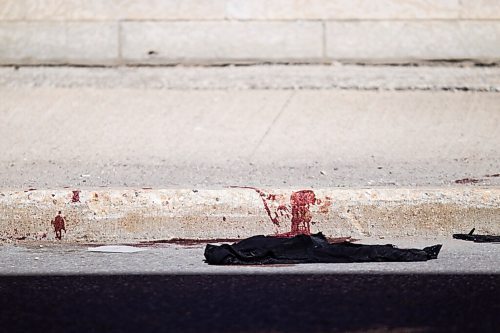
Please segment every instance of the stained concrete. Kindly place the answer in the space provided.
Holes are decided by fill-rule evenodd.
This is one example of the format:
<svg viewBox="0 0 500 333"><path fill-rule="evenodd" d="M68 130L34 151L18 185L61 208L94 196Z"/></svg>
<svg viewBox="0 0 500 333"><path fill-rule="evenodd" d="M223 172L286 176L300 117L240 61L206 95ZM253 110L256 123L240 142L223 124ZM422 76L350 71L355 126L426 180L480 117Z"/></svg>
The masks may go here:
<svg viewBox="0 0 500 333"><path fill-rule="evenodd" d="M483 244L454 240L450 237L430 238L377 238L361 239L359 242L369 244L385 244L392 243L400 247L423 247L436 244L444 244L438 259L425 262L399 263L317 264L284 265L264 266L212 266L203 262L204 244L185 246L173 244L158 244L145 247L146 251L135 253L100 253L88 252L87 248L95 245L42 242L17 242L0 246L0 275L14 275L24 274L35 275L58 274L252 274L329 274L333 273L356 274L376 273L381 274L408 274L412 273L439 274L453 273L458 274L485 273L500 274L500 249L498 244Z"/></svg>
<svg viewBox="0 0 500 333"><path fill-rule="evenodd" d="M74 222L66 240L106 241L172 238L236 238L275 231L267 219L260 197L250 190L238 192L237 198L216 202L217 196L231 198L228 186L255 186L271 193L286 193L283 198L288 199L292 190L309 189L331 193L334 208L316 219L329 235L391 235L395 236L444 234L474 227L492 233L498 230L498 200L491 197L500 187L500 99L497 67L454 67L254 66L218 68L0 68L0 152L0 187L3 216L2 239L35 238L44 233L52 237L50 221L60 209ZM186 197L185 205L171 206L170 200L152 193L167 193L170 198ZM82 190L81 203L73 204L72 190ZM366 191L379 194L359 200L356 195ZM132 202L123 202L124 195L134 198L136 190L141 194Z"/></svg>
<svg viewBox="0 0 500 333"><path fill-rule="evenodd" d="M263 189L258 192L254 189L230 188L219 190L206 190L176 189L168 190L140 189L56 190L0 191L0 240L9 242L21 239L34 240L55 240L54 227L50 224L59 210L66 219L63 241L96 242L134 242L148 240L191 239L241 239L257 234L269 235L290 232L297 225L313 232L322 232L328 237L363 237L372 236L393 237L416 236L449 236L454 233L464 233L475 227L478 233L489 234L500 234L500 189L476 187L443 189L439 188L316 189L311 193L315 198L300 206L293 198L295 190ZM302 215L311 217L309 222L291 218L296 210L303 211Z"/></svg>

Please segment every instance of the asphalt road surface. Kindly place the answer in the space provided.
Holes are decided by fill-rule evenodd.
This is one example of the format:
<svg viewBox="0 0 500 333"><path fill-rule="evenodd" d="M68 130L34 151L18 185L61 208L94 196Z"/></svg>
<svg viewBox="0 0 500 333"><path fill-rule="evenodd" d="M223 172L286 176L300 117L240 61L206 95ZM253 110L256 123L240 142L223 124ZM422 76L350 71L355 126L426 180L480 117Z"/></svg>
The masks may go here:
<svg viewBox="0 0 500 333"><path fill-rule="evenodd" d="M440 331L497 332L500 325L500 274L371 274L358 274L212 275L94 275L0 276L0 326L3 332L250 332L334 332L345 331L398 332L402 331L417 332Z"/></svg>

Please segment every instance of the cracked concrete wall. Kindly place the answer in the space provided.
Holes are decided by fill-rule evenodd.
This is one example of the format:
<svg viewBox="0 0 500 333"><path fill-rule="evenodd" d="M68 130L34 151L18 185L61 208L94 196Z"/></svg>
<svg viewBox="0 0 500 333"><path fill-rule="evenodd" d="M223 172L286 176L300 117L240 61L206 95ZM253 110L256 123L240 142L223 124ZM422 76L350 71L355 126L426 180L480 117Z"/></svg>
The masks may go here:
<svg viewBox="0 0 500 333"><path fill-rule="evenodd" d="M0 64L8 65L27 64L72 64L93 65L259 63L265 62L286 63L328 63L334 61L373 62L415 62L429 60L456 60L471 59L478 62L498 62L500 58L500 0L416 0L412 1L392 0L128 0L0 0Z"/></svg>

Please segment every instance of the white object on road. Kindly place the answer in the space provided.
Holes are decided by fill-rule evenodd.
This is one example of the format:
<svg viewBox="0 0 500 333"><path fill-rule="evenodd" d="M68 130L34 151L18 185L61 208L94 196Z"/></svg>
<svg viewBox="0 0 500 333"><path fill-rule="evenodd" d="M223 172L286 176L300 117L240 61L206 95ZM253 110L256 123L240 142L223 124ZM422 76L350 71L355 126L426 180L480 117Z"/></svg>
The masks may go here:
<svg viewBox="0 0 500 333"><path fill-rule="evenodd" d="M87 251L92 252L96 252L115 253L134 253L144 251L146 250L144 249L131 246L117 245L109 245L107 246L101 246L88 248Z"/></svg>

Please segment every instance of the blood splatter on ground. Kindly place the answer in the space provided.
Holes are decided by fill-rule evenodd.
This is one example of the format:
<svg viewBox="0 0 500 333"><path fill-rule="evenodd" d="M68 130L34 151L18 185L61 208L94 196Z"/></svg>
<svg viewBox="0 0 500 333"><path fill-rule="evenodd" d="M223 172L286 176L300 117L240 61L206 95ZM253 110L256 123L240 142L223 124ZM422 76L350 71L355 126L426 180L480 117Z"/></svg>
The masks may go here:
<svg viewBox="0 0 500 333"><path fill-rule="evenodd" d="M55 217L51 222L51 223L54 227L55 235L56 235L56 239L61 240L62 238L62 230L63 232L63 229L66 234L65 221L65 220L60 210L57 215Z"/></svg>
<svg viewBox="0 0 500 333"><path fill-rule="evenodd" d="M312 220L312 215L310 211L310 206L316 204L317 200L315 194L312 190L302 190L297 192L292 192L290 199L292 210L291 231L281 235L287 237L291 237L295 236L299 234L303 234L310 235L310 224Z"/></svg>
<svg viewBox="0 0 500 333"><path fill-rule="evenodd" d="M260 196L264 205L265 210L272 223L279 226L279 216L289 218L290 216L289 212L291 211L291 228L289 232L278 234L275 236L282 237L293 237L300 234L310 235L310 225L312 221L312 215L309 206L319 204L322 202L317 199L315 193L311 190L302 190L291 193L290 200L291 210L286 206L288 205L280 204L277 209L276 212L272 213L269 207L268 201L277 201L277 195L273 194L265 194L262 190L252 187L239 187L233 186L233 188L244 188L251 189L257 192ZM331 206L331 201L328 199L329 203L326 207Z"/></svg>
<svg viewBox="0 0 500 333"><path fill-rule="evenodd" d="M76 203L80 202L80 196L79 198L80 193L80 190L73 190L72 193L73 193L71 201L72 203Z"/></svg>

